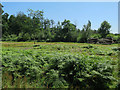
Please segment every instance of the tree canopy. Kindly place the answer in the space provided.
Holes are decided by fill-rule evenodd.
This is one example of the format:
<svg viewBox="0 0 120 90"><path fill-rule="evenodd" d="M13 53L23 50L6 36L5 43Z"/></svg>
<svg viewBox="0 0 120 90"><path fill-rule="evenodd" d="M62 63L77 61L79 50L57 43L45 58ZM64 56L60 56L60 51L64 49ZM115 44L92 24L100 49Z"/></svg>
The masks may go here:
<svg viewBox="0 0 120 90"><path fill-rule="evenodd" d="M103 21L101 24L100 28L98 29L98 33L103 37L101 38L105 38L110 32L111 25L106 21Z"/></svg>
<svg viewBox="0 0 120 90"><path fill-rule="evenodd" d="M107 37L108 34L110 34L110 30L111 26L107 21L103 21L101 24L100 28L97 29L99 30L93 30L91 29L91 25L92 25L90 20L87 21L89 22L85 25L83 25L83 29L81 30L78 28L77 28L76 24L71 23L71 21L66 19L62 22L58 21L56 24L55 22L52 18L51 20L49 19L44 17L44 12L39 10L35 11L31 9L28 9L28 15L24 14L23 12L19 12L16 16L14 15L10 15L7 13L3 13L2 16L2 40L5 41L33 41L31 40L37 41L44 42L42 41L51 42L84 42L84 43L88 41L88 39L93 38L103 38Z"/></svg>

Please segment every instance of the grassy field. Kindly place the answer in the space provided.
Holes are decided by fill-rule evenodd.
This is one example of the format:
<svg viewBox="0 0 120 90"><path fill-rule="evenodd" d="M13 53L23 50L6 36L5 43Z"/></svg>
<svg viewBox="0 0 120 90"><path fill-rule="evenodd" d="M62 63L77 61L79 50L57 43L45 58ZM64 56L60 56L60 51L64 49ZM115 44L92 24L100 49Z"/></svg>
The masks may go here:
<svg viewBox="0 0 120 90"><path fill-rule="evenodd" d="M82 89L87 88L93 89L100 88L104 89L109 88L117 88L118 72L117 68L118 60L118 44L106 45L97 44L79 43L75 43L67 42L69 43L63 42L36 42L35 46L33 42L2 42L2 53L3 79L3 88L84 88Z"/></svg>

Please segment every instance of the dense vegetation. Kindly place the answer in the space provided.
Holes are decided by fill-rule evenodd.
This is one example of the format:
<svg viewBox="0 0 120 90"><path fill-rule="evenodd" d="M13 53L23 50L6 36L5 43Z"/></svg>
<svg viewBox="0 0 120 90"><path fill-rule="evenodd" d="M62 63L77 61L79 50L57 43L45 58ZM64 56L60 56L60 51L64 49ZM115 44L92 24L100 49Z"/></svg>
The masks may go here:
<svg viewBox="0 0 120 90"><path fill-rule="evenodd" d="M117 64L118 60L117 55L118 50L117 49L117 45L97 45L93 44L89 45L87 44L67 43L38 43L38 45L34 45L34 47L32 42L27 42L23 43L23 42L19 43L3 42L2 62L3 70L3 88L20 88L24 87L29 88L77 88L85 89L86 88L92 89L96 89L100 88L102 89L113 88L117 88L117 78L118 80L117 73L118 75L117 68Z"/></svg>
<svg viewBox="0 0 120 90"><path fill-rule="evenodd" d="M88 24L84 25L82 30L78 29L76 25L65 19L62 23L58 21L56 25L54 20L50 20L44 17L44 12L39 10L35 11L29 8L28 12L28 16L22 12L20 12L16 15L10 15L1 10L2 12L2 69L2 88L59 88L90 89L94 90L99 89L103 90L104 89L116 88L120 87L120 81L118 84L118 78L119 80L118 73L119 75L118 68L119 70L118 63L118 57L119 49L116 44L109 45L91 44L85 43L91 38L97 38L99 39L104 38L111 37L116 40L119 40L118 34L114 34L110 33L111 24L106 21L103 21L98 29L99 30L91 30L91 23L88 19ZM80 42L78 43L70 43L72 42ZM37 43L33 44L32 40L33 41ZM5 42L9 40L11 42ZM25 40L26 42L21 42ZM27 41L31 41L32 42L27 42Z"/></svg>
<svg viewBox="0 0 120 90"><path fill-rule="evenodd" d="M5 41L32 41L49 42L79 42L83 43L88 41L88 39L93 38L102 38L111 37L116 40L118 40L118 34L114 34L110 33L111 24L106 21L103 21L101 24L100 28L97 29L99 30L92 30L91 27L91 23L89 20L88 23L85 25L83 25L83 29L82 30L78 29L76 25L70 22L70 20L66 20L66 19L62 22L58 21L56 24L54 20L50 20L44 17L44 12L42 11L36 10L38 11L33 11L32 9L28 9L28 15L24 14L23 12L19 12L16 16L14 15L10 15L10 17L8 13L3 13L2 16L2 40Z"/></svg>

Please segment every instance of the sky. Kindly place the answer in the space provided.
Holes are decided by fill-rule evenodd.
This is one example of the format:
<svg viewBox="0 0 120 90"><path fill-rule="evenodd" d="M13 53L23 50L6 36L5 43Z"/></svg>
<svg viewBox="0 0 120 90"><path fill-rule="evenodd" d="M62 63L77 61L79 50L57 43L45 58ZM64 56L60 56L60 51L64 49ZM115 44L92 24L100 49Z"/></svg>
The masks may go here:
<svg viewBox="0 0 120 90"><path fill-rule="evenodd" d="M0 0L3 2L119 2L119 0Z"/></svg>
<svg viewBox="0 0 120 90"><path fill-rule="evenodd" d="M88 22L88 20L90 20L92 25L92 27L90 27L94 30L95 28L96 30L100 27L101 23L105 20L109 22L112 27L111 28L111 32L113 33L117 33L118 31L118 2L2 2L3 7L4 5L3 10L6 12L4 13L9 13L9 15L17 15L18 12L21 11L25 13L26 14L28 14L27 11L29 8L35 10L43 10L44 12L44 17L49 19L53 19L57 24L58 21L62 22L66 19L71 21L71 23L76 24L78 29L82 30L84 24L85 26Z"/></svg>

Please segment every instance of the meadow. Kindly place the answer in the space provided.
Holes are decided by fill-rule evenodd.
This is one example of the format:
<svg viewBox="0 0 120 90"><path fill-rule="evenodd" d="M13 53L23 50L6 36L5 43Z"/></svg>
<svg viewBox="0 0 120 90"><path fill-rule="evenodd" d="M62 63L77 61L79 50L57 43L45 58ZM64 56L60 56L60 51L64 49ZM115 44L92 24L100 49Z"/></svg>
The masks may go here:
<svg viewBox="0 0 120 90"><path fill-rule="evenodd" d="M2 42L2 87L5 88L75 88L73 89L77 88L86 89L84 88L91 89L98 89L98 88L102 89L117 88L118 86L118 52L119 52L118 48L118 44L105 45L99 44L78 43L64 42L36 42L35 46L33 42Z"/></svg>

